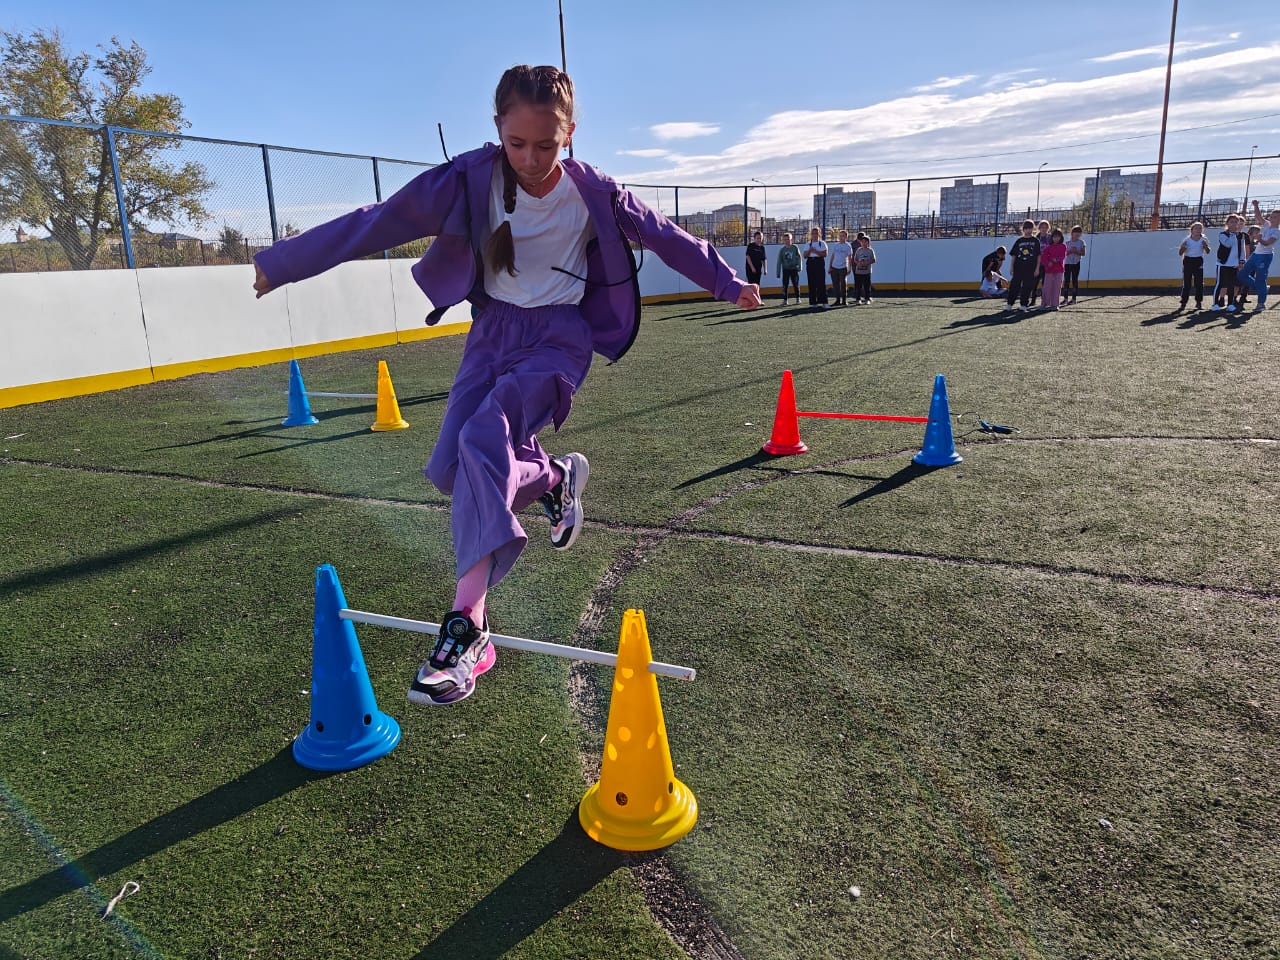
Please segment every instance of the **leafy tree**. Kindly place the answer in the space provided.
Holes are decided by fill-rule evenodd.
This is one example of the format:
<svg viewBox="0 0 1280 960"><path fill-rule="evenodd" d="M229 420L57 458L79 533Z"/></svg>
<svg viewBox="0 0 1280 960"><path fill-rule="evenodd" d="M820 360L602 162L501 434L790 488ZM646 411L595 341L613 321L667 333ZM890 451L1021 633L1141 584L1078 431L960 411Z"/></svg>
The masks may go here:
<svg viewBox="0 0 1280 960"><path fill-rule="evenodd" d="M35 30L30 35L0 31L0 114L20 115L175 134L188 127L181 101L172 94L141 94L137 88L151 70L144 50L133 41L126 47L115 36L94 55L66 51L60 32ZM88 269L106 233L120 233L120 219L105 132L0 120L0 221L17 221L46 229L64 250L73 268ZM180 140L122 132L115 137L126 213L130 225L142 228L152 220L167 225L181 219L197 225L209 219L202 198L214 186L202 164L170 161L163 154L180 146Z"/></svg>
<svg viewBox="0 0 1280 960"><path fill-rule="evenodd" d="M242 232L228 225L224 224L218 238L222 253L233 263L247 263L249 258L247 246Z"/></svg>
<svg viewBox="0 0 1280 960"><path fill-rule="evenodd" d="M1131 229L1132 211L1133 204L1125 194L1114 194L1106 183L1098 184L1096 204L1093 195L1085 195L1082 201L1071 206L1066 212L1064 229L1069 230L1071 225L1080 224L1089 232L1092 223L1094 232Z"/></svg>

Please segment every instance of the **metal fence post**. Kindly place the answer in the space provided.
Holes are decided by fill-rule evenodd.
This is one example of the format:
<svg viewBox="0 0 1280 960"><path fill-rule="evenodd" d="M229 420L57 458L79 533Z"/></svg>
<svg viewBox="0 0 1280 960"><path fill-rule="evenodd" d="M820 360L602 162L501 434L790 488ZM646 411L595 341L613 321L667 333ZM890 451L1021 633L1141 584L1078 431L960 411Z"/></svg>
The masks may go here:
<svg viewBox="0 0 1280 960"><path fill-rule="evenodd" d="M269 154L269 147L262 143L261 148L266 186L270 221L273 243L279 240L279 233Z"/></svg>
<svg viewBox="0 0 1280 960"><path fill-rule="evenodd" d="M749 188L744 186L743 203L744 210L743 227L743 245L747 246L749 242L748 209L748 204Z"/></svg>
<svg viewBox="0 0 1280 960"><path fill-rule="evenodd" d="M1095 169L1095 188L1093 197L1090 224L1090 235L1096 233L1096 223L1098 198L1101 181L1101 167Z"/></svg>
<svg viewBox="0 0 1280 960"><path fill-rule="evenodd" d="M128 222L127 212L120 171L116 146L112 127L108 125L103 127L104 134L106 138L113 178L121 229L122 244L124 249L127 268L131 269L135 267L130 228Z"/></svg>
<svg viewBox="0 0 1280 960"><path fill-rule="evenodd" d="M911 179L906 180L906 194L904 218L904 241L909 240L910 207Z"/></svg>
<svg viewBox="0 0 1280 960"><path fill-rule="evenodd" d="M1001 195L1002 174L998 174L997 178L995 195L993 224L991 237L995 237L999 235L999 227L1001 207L1000 199Z"/></svg>
<svg viewBox="0 0 1280 960"><path fill-rule="evenodd" d="M375 196L376 202L381 203L383 199L381 190L379 166L377 157L371 157L373 173ZM389 251L384 250L382 253L384 260L389 258Z"/></svg>
<svg viewBox="0 0 1280 960"><path fill-rule="evenodd" d="M1207 177L1208 160L1203 162L1202 171L1202 180L1200 188L1200 192L1197 211L1197 221L1202 220L1202 215L1204 199L1204 194Z"/></svg>

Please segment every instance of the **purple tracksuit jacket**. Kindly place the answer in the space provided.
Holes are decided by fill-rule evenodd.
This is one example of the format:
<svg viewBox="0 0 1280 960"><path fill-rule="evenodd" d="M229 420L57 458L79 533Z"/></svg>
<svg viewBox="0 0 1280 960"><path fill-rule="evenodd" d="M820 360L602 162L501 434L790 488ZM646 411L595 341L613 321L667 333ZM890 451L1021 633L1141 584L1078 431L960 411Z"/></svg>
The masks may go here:
<svg viewBox="0 0 1280 960"><path fill-rule="evenodd" d="M277 243L254 258L273 287L314 276L339 264L429 236L436 239L411 272L435 308L426 320L431 324L449 307L469 299L475 318L426 474L439 489L453 497L453 534L459 577L487 555L493 557L490 585L505 577L528 540L515 515L548 490L557 476L535 434L551 422L559 429L588 370L592 350L615 362L629 349L639 329L640 299L632 241L640 244L718 299L736 303L745 286L710 244L690 235L593 168L570 158L561 162L584 200L597 236L587 247L587 284L579 306L522 309L492 300L484 291L482 251L489 236L490 183L500 148L490 143L422 173L386 201L360 209Z"/></svg>

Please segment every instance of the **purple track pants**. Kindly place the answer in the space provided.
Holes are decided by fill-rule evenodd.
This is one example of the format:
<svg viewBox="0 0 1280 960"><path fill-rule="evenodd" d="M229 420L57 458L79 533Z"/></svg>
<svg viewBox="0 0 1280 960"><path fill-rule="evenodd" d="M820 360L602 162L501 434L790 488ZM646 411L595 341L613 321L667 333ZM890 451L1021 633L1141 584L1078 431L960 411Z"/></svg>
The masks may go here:
<svg viewBox="0 0 1280 960"><path fill-rule="evenodd" d="M559 429L591 365L591 333L576 304L526 308L492 300L474 320L449 397L440 433L425 470L426 476L442 493L452 496L452 530L459 577L489 554L494 560L488 586L496 585L510 570L529 539L515 516L549 490L557 476L535 435L550 423Z"/></svg>

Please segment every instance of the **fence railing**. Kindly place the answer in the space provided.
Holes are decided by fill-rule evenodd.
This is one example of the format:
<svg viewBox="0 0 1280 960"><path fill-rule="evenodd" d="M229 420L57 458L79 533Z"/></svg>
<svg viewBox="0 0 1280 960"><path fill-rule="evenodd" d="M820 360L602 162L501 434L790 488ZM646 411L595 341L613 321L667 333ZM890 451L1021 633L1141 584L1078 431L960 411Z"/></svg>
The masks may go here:
<svg viewBox="0 0 1280 960"><path fill-rule="evenodd" d="M433 164L0 114L0 273L244 263L273 241L390 195ZM816 168L814 183L769 183L754 177L749 185L713 186L625 184L644 201L692 233L724 246L744 245L758 229L767 243L780 243L785 232L802 242L816 225L829 240L842 229L878 240L1017 235L1022 219L1047 220L1065 229L1078 224L1088 233L1151 229L1155 165L1051 169L1045 164L1038 169L965 177L916 177L891 180L821 182ZM1159 225L1179 230L1198 220L1214 226L1256 197L1267 207L1280 205L1280 156L1168 162L1164 166ZM380 256L419 256L429 241L423 240Z"/></svg>

